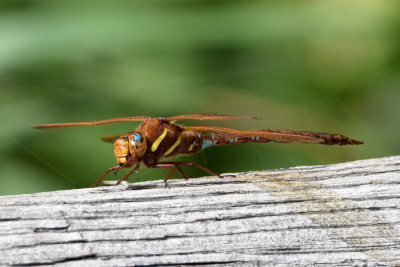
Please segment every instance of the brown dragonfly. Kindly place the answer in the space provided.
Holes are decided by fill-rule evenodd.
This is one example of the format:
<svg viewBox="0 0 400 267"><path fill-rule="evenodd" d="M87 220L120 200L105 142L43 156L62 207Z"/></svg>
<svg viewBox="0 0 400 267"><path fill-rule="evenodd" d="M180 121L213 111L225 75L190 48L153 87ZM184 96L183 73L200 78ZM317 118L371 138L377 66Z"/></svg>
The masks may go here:
<svg viewBox="0 0 400 267"><path fill-rule="evenodd" d="M165 185L176 168L187 179L180 166L194 166L216 176L222 177L210 169L193 162L161 162L162 159L184 154L195 154L208 147L245 143L265 143L269 142L290 143L294 142L314 144L333 145L358 145L364 143L338 134L319 133L307 131L275 130L266 129L245 131L227 128L210 126L182 126L173 122L180 120L221 120L244 119L260 119L255 117L247 117L211 114L192 114L188 115L181 115L165 118L153 118L145 116L126 117L87 122L62 123L39 125L33 128L38 129L46 129L81 126L89 126L134 121L143 121L133 132L102 137L105 142L114 143L114 152L118 165L107 170L94 185L98 185L108 173L113 171L117 172L122 169L134 167L131 171L116 183L118 184L126 179L140 167L142 163L149 168L171 168L164 180Z"/></svg>

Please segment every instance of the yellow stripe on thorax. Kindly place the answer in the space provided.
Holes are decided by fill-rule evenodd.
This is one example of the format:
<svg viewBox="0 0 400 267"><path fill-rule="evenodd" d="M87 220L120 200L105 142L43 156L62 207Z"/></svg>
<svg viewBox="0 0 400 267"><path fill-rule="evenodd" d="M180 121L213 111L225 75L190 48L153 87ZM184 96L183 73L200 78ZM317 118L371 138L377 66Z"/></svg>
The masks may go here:
<svg viewBox="0 0 400 267"><path fill-rule="evenodd" d="M194 146L195 146L196 142L196 140L189 146L189 150L187 151L192 151Z"/></svg>
<svg viewBox="0 0 400 267"><path fill-rule="evenodd" d="M181 140L181 135L179 135L177 140L164 154L164 156L169 154L174 151L175 148L180 144Z"/></svg>
<svg viewBox="0 0 400 267"><path fill-rule="evenodd" d="M164 132L158 137L152 145L151 150L153 152L155 152L162 141L166 136L167 134L167 130L168 129L164 128Z"/></svg>

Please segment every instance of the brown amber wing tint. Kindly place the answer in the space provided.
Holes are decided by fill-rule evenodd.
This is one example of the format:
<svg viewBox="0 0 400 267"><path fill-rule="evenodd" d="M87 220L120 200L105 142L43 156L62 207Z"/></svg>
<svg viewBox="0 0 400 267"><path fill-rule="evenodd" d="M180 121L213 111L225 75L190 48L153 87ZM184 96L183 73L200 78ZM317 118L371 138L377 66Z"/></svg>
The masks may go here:
<svg viewBox="0 0 400 267"><path fill-rule="evenodd" d="M186 115L181 115L165 118L164 119L164 120L169 121L186 120L190 119L197 120L223 120L242 119L253 119L260 120L260 118L254 117L250 117L234 116L218 114L190 114Z"/></svg>
<svg viewBox="0 0 400 267"><path fill-rule="evenodd" d="M36 129L45 129L62 128L69 127L86 126L90 126L107 124L124 122L135 121L143 121L151 119L150 117L146 116L138 116L134 117L125 117L102 120L87 122L81 122L63 123L47 124L34 126L33 128Z"/></svg>
<svg viewBox="0 0 400 267"><path fill-rule="evenodd" d="M245 135L257 137L267 138L273 141L289 143L291 142L312 143L320 143L324 141L322 138L313 137L309 136L303 136L290 133L278 133L260 130L250 131L245 131L227 128L220 127L202 126L196 126L190 127L192 126L186 127L186 126L182 128L186 131L206 131L221 132L230 133L238 135Z"/></svg>

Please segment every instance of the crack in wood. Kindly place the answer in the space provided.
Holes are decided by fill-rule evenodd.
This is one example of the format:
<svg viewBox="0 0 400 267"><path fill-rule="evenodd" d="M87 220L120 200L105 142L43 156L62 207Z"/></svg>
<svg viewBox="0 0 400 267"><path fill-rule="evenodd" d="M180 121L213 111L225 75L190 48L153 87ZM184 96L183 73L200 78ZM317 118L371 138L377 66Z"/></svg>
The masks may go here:
<svg viewBox="0 0 400 267"><path fill-rule="evenodd" d="M69 227L70 226L66 226L64 227L38 227L33 230L33 232L37 233L50 232L67 232Z"/></svg>
<svg viewBox="0 0 400 267"><path fill-rule="evenodd" d="M61 263L65 263L69 262L80 261L88 259L92 259L97 258L97 255L95 254L86 254L88 255L84 255L75 257L66 257L66 258L55 261L45 262L28 262L24 263L12 264L9 266L40 266L53 265Z"/></svg>

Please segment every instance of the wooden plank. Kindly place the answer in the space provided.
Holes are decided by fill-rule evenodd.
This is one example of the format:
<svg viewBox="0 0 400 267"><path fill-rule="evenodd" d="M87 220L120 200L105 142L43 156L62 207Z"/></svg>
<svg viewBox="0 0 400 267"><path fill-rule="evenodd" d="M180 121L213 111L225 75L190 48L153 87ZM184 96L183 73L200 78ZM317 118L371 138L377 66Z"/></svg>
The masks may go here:
<svg viewBox="0 0 400 267"><path fill-rule="evenodd" d="M324 166L309 166L267 171L228 174L222 179L214 177L169 181L170 188L164 188L162 181L157 181L113 186L0 197L0 265L116 266L137 265L184 265L195 264L242 265L334 265L400 265L400 156L396 156Z"/></svg>

